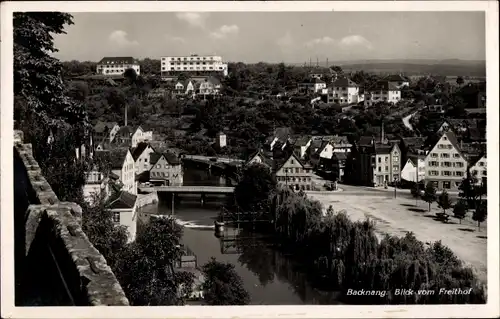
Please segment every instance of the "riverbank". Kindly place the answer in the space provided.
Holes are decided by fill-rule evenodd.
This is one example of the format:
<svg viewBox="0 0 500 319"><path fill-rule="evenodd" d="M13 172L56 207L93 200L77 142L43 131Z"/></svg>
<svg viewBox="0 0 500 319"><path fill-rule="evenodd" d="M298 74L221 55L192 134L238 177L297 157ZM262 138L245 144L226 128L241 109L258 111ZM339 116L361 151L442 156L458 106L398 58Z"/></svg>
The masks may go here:
<svg viewBox="0 0 500 319"><path fill-rule="evenodd" d="M402 237L409 232L413 232L416 238L425 243L432 243L440 240L443 244L451 249L467 266L471 266L475 271L477 276L483 283L487 283L487 227L481 227L480 231L470 217L460 224L458 220L452 217L450 223L444 223L434 220L435 213L443 211L434 204L429 213L427 203L404 198L392 198L366 195L362 196L356 195L317 193L312 193L308 196L321 202L325 211L331 204L335 211L344 210L353 221L362 220L368 217L376 223L375 228L377 237L381 238L386 234Z"/></svg>

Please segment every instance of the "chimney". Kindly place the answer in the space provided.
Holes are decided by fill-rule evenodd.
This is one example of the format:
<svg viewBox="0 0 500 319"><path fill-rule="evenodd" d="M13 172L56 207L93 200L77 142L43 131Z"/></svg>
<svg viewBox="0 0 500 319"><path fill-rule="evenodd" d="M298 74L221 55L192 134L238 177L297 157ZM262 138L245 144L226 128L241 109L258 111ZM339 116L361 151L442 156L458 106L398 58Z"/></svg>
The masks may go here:
<svg viewBox="0 0 500 319"><path fill-rule="evenodd" d="M385 135L384 128L384 124L382 121L381 132L381 143L384 143Z"/></svg>
<svg viewBox="0 0 500 319"><path fill-rule="evenodd" d="M126 103L125 108L125 115L124 126L127 126L128 120L128 113L127 115L128 110L128 106Z"/></svg>

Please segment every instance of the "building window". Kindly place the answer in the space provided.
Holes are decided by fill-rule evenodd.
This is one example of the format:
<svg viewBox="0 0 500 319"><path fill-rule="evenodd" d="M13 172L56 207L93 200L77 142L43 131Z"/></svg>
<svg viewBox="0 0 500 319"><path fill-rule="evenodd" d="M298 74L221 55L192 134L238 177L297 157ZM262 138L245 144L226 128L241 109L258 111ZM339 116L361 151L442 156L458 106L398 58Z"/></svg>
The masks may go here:
<svg viewBox="0 0 500 319"><path fill-rule="evenodd" d="M378 172L381 172L381 167L378 167Z"/></svg>
<svg viewBox="0 0 500 319"><path fill-rule="evenodd" d="M379 156L378 161L378 163L381 163L381 158Z"/></svg>
<svg viewBox="0 0 500 319"><path fill-rule="evenodd" d="M450 189L451 185L449 184L452 184L448 181L443 181L443 188L446 189Z"/></svg>
<svg viewBox="0 0 500 319"><path fill-rule="evenodd" d="M449 171L442 171L442 175L445 176L451 176L451 172Z"/></svg>
<svg viewBox="0 0 500 319"><path fill-rule="evenodd" d="M120 213L118 212L114 212L113 217L113 222L118 223L120 223Z"/></svg>
<svg viewBox="0 0 500 319"><path fill-rule="evenodd" d="M385 171L388 171L389 169L389 167L387 166L385 166Z"/></svg>
<svg viewBox="0 0 500 319"><path fill-rule="evenodd" d="M436 153L431 153L431 157L433 157L437 158L438 156L438 154Z"/></svg>
<svg viewBox="0 0 500 319"><path fill-rule="evenodd" d="M301 169L297 168L296 167L295 171L297 174L301 171L298 171Z"/></svg>
<svg viewBox="0 0 500 319"><path fill-rule="evenodd" d="M463 172L459 171L455 171L455 176L463 176Z"/></svg>
<svg viewBox="0 0 500 319"><path fill-rule="evenodd" d="M461 156L457 153L454 153L453 157L454 155L454 158L458 158Z"/></svg>

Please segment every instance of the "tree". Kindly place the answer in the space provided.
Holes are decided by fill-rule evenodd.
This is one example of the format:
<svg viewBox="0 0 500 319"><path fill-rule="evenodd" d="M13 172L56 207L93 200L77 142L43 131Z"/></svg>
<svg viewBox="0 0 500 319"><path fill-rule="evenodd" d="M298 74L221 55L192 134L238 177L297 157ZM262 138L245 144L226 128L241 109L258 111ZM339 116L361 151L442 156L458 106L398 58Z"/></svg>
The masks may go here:
<svg viewBox="0 0 500 319"><path fill-rule="evenodd" d="M415 183L411 189L411 194L416 200L418 204L418 200L420 197L420 193L419 184L417 183Z"/></svg>
<svg viewBox="0 0 500 319"><path fill-rule="evenodd" d="M467 169L466 177L464 178L459 186L459 197L467 201L468 207L475 208L477 204L477 200L481 193L481 187L477 185L478 183L477 178L471 174L469 169Z"/></svg>
<svg viewBox="0 0 500 319"><path fill-rule="evenodd" d="M65 25L73 25L73 18L70 14L57 12L16 12L13 17L14 35L14 95L25 98L29 110L36 113L43 125L53 124L55 120L63 121L72 124L81 123L86 120L86 114L84 109L80 104L76 103L65 94L65 88L62 77L62 64L51 55L58 50L54 47L53 34L63 34Z"/></svg>
<svg viewBox="0 0 500 319"><path fill-rule="evenodd" d="M474 211L472 218L473 220L478 222L478 227L480 230L480 223L485 221L487 216L487 206L486 201L479 203Z"/></svg>
<svg viewBox="0 0 500 319"><path fill-rule="evenodd" d="M114 198L112 197L107 200L104 193L99 194L95 194L90 203L85 202L81 205L83 210L82 219L82 228L84 232L95 247L104 257L110 267L114 270L122 252L127 242L128 233L124 226L116 226L113 221L111 212L107 209L108 204Z"/></svg>
<svg viewBox="0 0 500 319"><path fill-rule="evenodd" d="M234 269L234 265L226 263L217 262L214 257L212 260L203 266L203 272L205 276L205 281L203 285L204 293L204 301L210 305L247 305L250 301L250 296L243 286L243 282L241 278Z"/></svg>
<svg viewBox="0 0 500 319"><path fill-rule="evenodd" d="M460 86L464 84L464 82L465 82L463 77L462 76L458 76L456 79L456 83Z"/></svg>
<svg viewBox="0 0 500 319"><path fill-rule="evenodd" d="M438 206L443 209L443 213L446 214L446 210L452 207L452 203L446 190L443 190L438 199Z"/></svg>
<svg viewBox="0 0 500 319"><path fill-rule="evenodd" d="M458 219L459 219L461 225L461 223L462 219L465 218L467 210L465 205L462 201L458 201L453 208L453 209L454 216Z"/></svg>
<svg viewBox="0 0 500 319"><path fill-rule="evenodd" d="M157 305L180 305L184 304L192 289L194 281L194 276L186 272L176 270L175 265L184 253L180 243L182 235L182 227L172 218L152 218L137 235L136 241L123 252L116 270L116 274L128 298L134 306Z"/></svg>
<svg viewBox="0 0 500 319"><path fill-rule="evenodd" d="M431 208L431 204L436 201L436 188L435 188L433 183L432 182L428 182L425 188L423 197L422 198L424 201L428 203L429 207L428 209L430 213Z"/></svg>
<svg viewBox="0 0 500 319"><path fill-rule="evenodd" d="M270 196L274 191L276 187L276 182L271 173L268 167L262 164L251 164L243 170L241 179L235 189L235 197L238 205L244 212L256 212L263 213L268 211L270 202L269 200Z"/></svg>

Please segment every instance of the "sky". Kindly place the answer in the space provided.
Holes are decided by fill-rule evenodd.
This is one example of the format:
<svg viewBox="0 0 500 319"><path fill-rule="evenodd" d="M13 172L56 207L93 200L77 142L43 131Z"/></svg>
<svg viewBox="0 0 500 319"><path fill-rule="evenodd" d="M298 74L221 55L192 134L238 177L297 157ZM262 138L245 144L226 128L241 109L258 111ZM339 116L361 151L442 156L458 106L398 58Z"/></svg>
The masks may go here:
<svg viewBox="0 0 500 319"><path fill-rule="evenodd" d="M485 12L231 12L198 13L194 12L165 12L145 13L123 12L119 13L73 13L74 25L66 26L66 34L55 36L55 44L59 51L56 56L63 61L74 60L98 61L105 56L131 56L138 58L199 54L204 55L215 54L230 62L270 62L301 63L318 60L341 61L408 59L439 59L485 60Z"/></svg>

